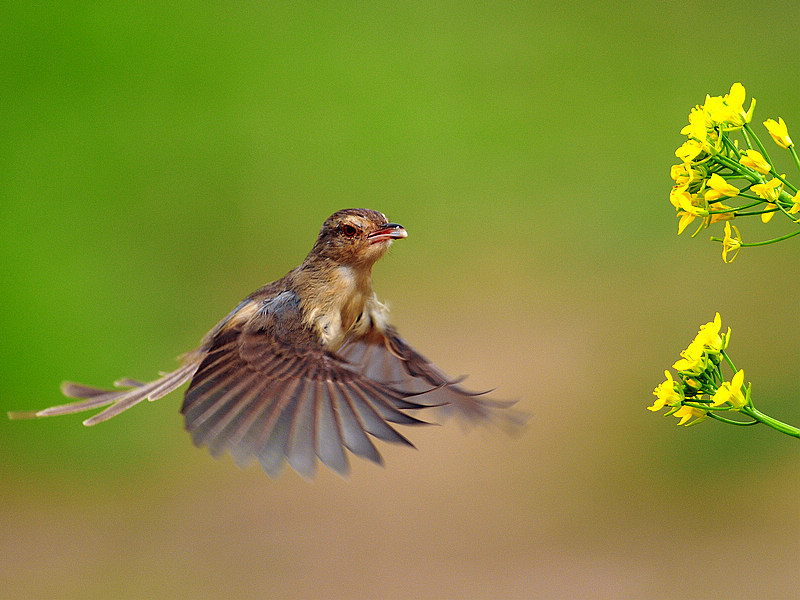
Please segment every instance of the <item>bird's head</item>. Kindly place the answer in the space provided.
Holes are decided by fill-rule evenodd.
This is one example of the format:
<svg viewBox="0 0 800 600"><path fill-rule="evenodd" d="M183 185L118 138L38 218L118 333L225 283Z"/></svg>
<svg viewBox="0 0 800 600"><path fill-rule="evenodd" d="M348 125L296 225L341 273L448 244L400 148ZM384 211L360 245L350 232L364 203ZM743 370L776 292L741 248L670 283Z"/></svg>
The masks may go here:
<svg viewBox="0 0 800 600"><path fill-rule="evenodd" d="M407 232L401 225L389 222L384 214L377 211L366 209L346 209L335 212L324 222L317 240L308 258L324 258L345 265L369 267L384 255L393 240L407 237Z"/></svg>

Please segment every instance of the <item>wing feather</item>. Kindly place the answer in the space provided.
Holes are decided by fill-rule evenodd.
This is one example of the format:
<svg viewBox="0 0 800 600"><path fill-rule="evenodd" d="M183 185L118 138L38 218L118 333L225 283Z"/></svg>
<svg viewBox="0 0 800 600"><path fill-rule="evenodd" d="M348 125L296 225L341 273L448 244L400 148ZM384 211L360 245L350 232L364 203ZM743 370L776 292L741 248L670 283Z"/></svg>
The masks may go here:
<svg viewBox="0 0 800 600"><path fill-rule="evenodd" d="M283 466L286 455L286 447L290 432L293 413L292 406L301 395L305 386L305 381L298 379L291 395L277 402L274 410L269 414L256 443L255 453L263 469L269 476L274 477L279 474Z"/></svg>
<svg viewBox="0 0 800 600"><path fill-rule="evenodd" d="M327 382L331 398L341 425L343 443L348 450L361 457L383 466L383 459L374 445L366 435L364 426L359 420L351 405L338 387L334 387L331 382Z"/></svg>
<svg viewBox="0 0 800 600"><path fill-rule="evenodd" d="M246 464L254 456L269 475L277 475L285 462L306 478L314 475L317 459L340 474L350 470L345 449L380 464L380 455L368 435L390 442L412 444L389 423L408 425L424 423L403 411L429 404L417 403L413 393L402 391L358 372L339 356L327 350L317 336L303 324L296 295L285 291L266 299L254 300L255 306L241 305L249 318L240 320L233 315L215 331L182 405L186 427L196 445L207 445L214 456L227 450L239 464ZM364 353L374 354L374 348L365 348Z"/></svg>
<svg viewBox="0 0 800 600"><path fill-rule="evenodd" d="M306 381L308 390L297 398L294 404L289 436L287 441L286 454L290 466L297 472L305 477L311 477L315 471L316 454L315 431L315 412L317 400L316 387L316 381Z"/></svg>
<svg viewBox="0 0 800 600"><path fill-rule="evenodd" d="M315 429L315 447L317 455L323 463L335 471L343 475L349 471L349 464L344 451L344 442L339 418L334 406L334 398L327 389L326 383L322 381L315 381L316 388L315 393L318 400Z"/></svg>
<svg viewBox="0 0 800 600"><path fill-rule="evenodd" d="M359 388L351 384L342 387L343 396L358 417L365 431L376 437L385 441L391 442L402 443L413 447L413 444L389 425L380 415L371 401Z"/></svg>
<svg viewBox="0 0 800 600"><path fill-rule="evenodd" d="M458 385L459 381L450 378L435 365L407 344L393 327L389 326L381 333L374 328L363 337L349 341L340 351L341 356L351 364L353 369L363 373L373 380L413 395L412 401L419 406L437 407L444 416L455 414L473 423L491 422L512 430L522 426L529 416L519 411L507 410L516 402L496 400L486 397L487 392L472 392ZM396 408L404 408L395 402Z"/></svg>

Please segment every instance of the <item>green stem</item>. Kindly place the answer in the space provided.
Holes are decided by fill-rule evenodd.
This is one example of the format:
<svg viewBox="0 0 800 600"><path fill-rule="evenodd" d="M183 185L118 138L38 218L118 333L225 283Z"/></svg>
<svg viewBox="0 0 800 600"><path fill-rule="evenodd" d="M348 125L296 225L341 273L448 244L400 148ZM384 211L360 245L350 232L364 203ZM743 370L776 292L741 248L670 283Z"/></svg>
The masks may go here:
<svg viewBox="0 0 800 600"><path fill-rule="evenodd" d="M713 157L716 162L731 169L734 173L738 173L741 177L753 183L764 183L764 177L756 171L748 167L730 159L720 154L718 154Z"/></svg>
<svg viewBox="0 0 800 600"><path fill-rule="evenodd" d="M744 189L735 198L743 198L755 200L755 203L747 206L740 207L740 210L761 203L772 203L778 205L782 205L790 207L794 205L794 196L782 189L777 199L773 200L768 199L748 193L747 194Z"/></svg>
<svg viewBox="0 0 800 600"><path fill-rule="evenodd" d="M715 411L737 411L737 409L731 406L713 406L709 403L705 402L695 402L687 400L682 401L682 405L697 408L711 413Z"/></svg>
<svg viewBox="0 0 800 600"><path fill-rule="evenodd" d="M780 432L793 437L800 438L800 429L787 424L762 413L752 406L746 406L741 409L741 412L766 425Z"/></svg>
<svg viewBox="0 0 800 600"><path fill-rule="evenodd" d="M753 147L750 137L745 129L743 128L742 130L742 134L745 140L748 149L752 149ZM745 124L745 128L746 126L748 124Z"/></svg>
<svg viewBox="0 0 800 600"><path fill-rule="evenodd" d="M741 426L750 426L759 424L760 422L756 420L746 422L729 419L721 416L713 412L709 412L708 416L722 422L729 424Z"/></svg>
<svg viewBox="0 0 800 600"><path fill-rule="evenodd" d="M737 371L736 367L731 359L723 349L721 352L722 356L730 367L733 372L736 373Z"/></svg>
<svg viewBox="0 0 800 600"><path fill-rule="evenodd" d="M726 197L709 203L709 214L715 214L736 213L735 217L736 216L741 216L739 212L764 203L762 199L754 202L737 207L733 207L728 209L719 210L714 207L714 203L721 202L729 198Z"/></svg>
<svg viewBox="0 0 800 600"><path fill-rule="evenodd" d="M798 158L798 155L793 144L789 147L789 149L799 171L800 169L800 158Z"/></svg>
<svg viewBox="0 0 800 600"><path fill-rule="evenodd" d="M749 124L750 123L745 123L742 130L746 138L748 133L752 136L756 143L761 153L764 157L767 162L772 166L774 171L773 163L768 154L765 148L758 137L752 129Z"/></svg>
<svg viewBox="0 0 800 600"><path fill-rule="evenodd" d="M791 189L796 193L798 189L793 185L787 181L783 175L778 175L776 172L775 177L780 181L787 187ZM793 195L781 190L781 197L782 199L785 193L787 198L791 199Z"/></svg>
<svg viewBox="0 0 800 600"><path fill-rule="evenodd" d="M728 148L728 150L737 156L737 159L741 157L741 153L736 145L730 140L728 134L720 136L724 145Z"/></svg>
<svg viewBox="0 0 800 600"><path fill-rule="evenodd" d="M749 247L767 245L773 243L780 242L800 234L800 229L794 232L774 239L757 242L747 243L742 243L741 246L744 247Z"/></svg>
<svg viewBox="0 0 800 600"><path fill-rule="evenodd" d="M783 203L779 201L775 204L781 212L791 220L796 223L795 219L794 218L786 207ZM792 202L792 206L794 205Z"/></svg>
<svg viewBox="0 0 800 600"><path fill-rule="evenodd" d="M753 216L758 215L762 215L762 214L775 212L779 209L774 208L772 209L765 209L757 211L743 212L737 211L736 214L737 217Z"/></svg>

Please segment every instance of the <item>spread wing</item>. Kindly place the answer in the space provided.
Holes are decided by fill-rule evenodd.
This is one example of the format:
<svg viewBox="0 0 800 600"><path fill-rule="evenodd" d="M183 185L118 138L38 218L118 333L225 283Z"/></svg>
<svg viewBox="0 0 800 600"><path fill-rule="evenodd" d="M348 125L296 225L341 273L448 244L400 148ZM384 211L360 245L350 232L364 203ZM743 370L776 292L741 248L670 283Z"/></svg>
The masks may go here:
<svg viewBox="0 0 800 600"><path fill-rule="evenodd" d="M423 422L402 411L420 407L413 392L403 391L359 372L339 356L325 349L313 333L304 327L301 321L298 297L292 292L286 291L269 300L259 301L247 319L232 319L216 332L185 396L181 411L195 444L208 446L213 456L227 450L241 466L256 457L266 472L272 476L279 472L285 460L303 476L313 476L317 457L325 464L340 473L348 472L349 466L344 449L378 463L383 462L368 434L385 441L412 444L389 424L417 424Z"/></svg>
<svg viewBox="0 0 800 600"><path fill-rule="evenodd" d="M384 331L379 331L373 327L367 335L350 341L340 349L339 355L356 366L363 375L392 387L419 394L413 401L426 406L437 406L444 415L458 414L470 422L491 421L505 427L513 429L523 424L528 419L522 412L506 410L516 402L494 400L485 396L486 392L471 392L458 385L459 381L449 378L435 365L408 345L393 327L387 326Z"/></svg>

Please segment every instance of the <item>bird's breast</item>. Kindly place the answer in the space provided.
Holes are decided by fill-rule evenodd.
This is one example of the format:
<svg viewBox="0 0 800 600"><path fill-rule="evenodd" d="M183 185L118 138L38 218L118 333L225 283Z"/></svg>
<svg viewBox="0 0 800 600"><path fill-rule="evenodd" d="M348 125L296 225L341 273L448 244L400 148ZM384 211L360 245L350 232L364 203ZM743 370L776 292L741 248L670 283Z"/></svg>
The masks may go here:
<svg viewBox="0 0 800 600"><path fill-rule="evenodd" d="M370 272L362 273L350 267L338 266L329 273L324 284L310 294L303 303L306 323L318 333L323 344L332 351L337 350L348 338L370 320L373 304L380 305L373 297Z"/></svg>

